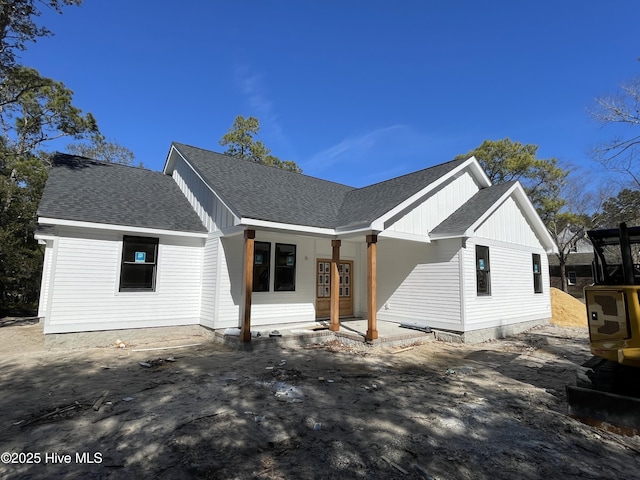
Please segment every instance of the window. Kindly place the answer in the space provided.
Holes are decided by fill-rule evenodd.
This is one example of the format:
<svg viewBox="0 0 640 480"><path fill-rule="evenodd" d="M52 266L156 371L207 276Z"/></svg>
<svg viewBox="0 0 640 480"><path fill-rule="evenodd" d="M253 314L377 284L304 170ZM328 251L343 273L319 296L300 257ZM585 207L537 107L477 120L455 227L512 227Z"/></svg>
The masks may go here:
<svg viewBox="0 0 640 480"><path fill-rule="evenodd" d="M541 258L540 254L532 254L533 266L533 273L534 293L542 293L542 275Z"/></svg>
<svg viewBox="0 0 640 480"><path fill-rule="evenodd" d="M577 278L576 271L572 270L568 270L570 271L567 271L568 281L568 285L576 285Z"/></svg>
<svg viewBox="0 0 640 480"><path fill-rule="evenodd" d="M265 242L256 242L254 244L254 256L253 279L253 292L260 292L269 291L270 277L271 243Z"/></svg>
<svg viewBox="0 0 640 480"><path fill-rule="evenodd" d="M123 240L122 261L119 291L155 291L156 270L158 245L158 239L145 237L124 236Z"/></svg>
<svg viewBox="0 0 640 480"><path fill-rule="evenodd" d="M295 291L296 256L296 245L282 244L276 243L275 248L275 268L274 291Z"/></svg>
<svg viewBox="0 0 640 480"><path fill-rule="evenodd" d="M477 282L477 295L491 295L490 280L490 273L489 250L487 246L476 245L476 260Z"/></svg>

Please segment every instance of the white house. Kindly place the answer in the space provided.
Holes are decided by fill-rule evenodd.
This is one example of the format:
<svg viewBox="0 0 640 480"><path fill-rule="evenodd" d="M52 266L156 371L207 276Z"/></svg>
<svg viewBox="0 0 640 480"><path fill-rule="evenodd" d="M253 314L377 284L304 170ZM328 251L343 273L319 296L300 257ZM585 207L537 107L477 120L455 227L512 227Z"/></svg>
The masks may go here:
<svg viewBox="0 0 640 480"><path fill-rule="evenodd" d="M368 318L367 339L377 339L377 320L419 322L435 328L468 334L492 334L508 327L524 329L551 317L547 253L554 252L555 245L519 183L515 182L492 186L476 159L455 160L363 188L351 187L234 158L174 142L171 147L162 173L64 155L56 157L38 212L38 239L46 245L39 315L44 318L44 334L198 324L211 329L242 327L242 339L250 339L250 326L306 322L328 317L332 329L338 329L340 316Z"/></svg>

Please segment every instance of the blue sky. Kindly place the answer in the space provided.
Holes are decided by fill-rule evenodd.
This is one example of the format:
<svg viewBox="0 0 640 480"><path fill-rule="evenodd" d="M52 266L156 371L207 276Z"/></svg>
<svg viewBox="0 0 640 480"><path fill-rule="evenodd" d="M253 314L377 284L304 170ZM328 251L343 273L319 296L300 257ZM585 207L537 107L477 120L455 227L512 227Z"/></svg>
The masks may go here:
<svg viewBox="0 0 640 480"><path fill-rule="evenodd" d="M640 73L637 27L640 5L636 0L491 1L263 0L210 1L88 0L80 7L66 7L62 16L45 10L39 20L56 34L39 40L22 53L22 62L74 90L74 104L97 118L102 133L132 150L149 169L161 170L172 140L221 152L225 149L217 143L239 114L259 117L262 126L259 137L280 159L296 161L307 174L359 187L446 161L481 144L484 139L510 139L540 145L539 158L554 157L591 172L597 167L587 154L588 146L609 136L587 113L596 96L614 92L618 84Z"/></svg>

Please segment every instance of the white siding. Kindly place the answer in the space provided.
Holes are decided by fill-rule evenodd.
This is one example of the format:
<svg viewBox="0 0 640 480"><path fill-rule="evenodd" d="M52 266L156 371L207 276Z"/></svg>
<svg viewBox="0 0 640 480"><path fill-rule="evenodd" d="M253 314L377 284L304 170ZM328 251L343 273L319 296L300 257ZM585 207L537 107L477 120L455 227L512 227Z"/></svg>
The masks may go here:
<svg viewBox="0 0 640 480"><path fill-rule="evenodd" d="M192 206L194 210L199 216L203 224L209 232L219 231L234 225L234 216L224 204L215 196L211 190L182 158L177 158L172 175L174 180Z"/></svg>
<svg viewBox="0 0 640 480"><path fill-rule="evenodd" d="M396 240L381 239L378 244L377 268L378 284L378 316L379 320L422 322L432 327L461 330L460 270L459 261L460 240L444 240L429 244Z"/></svg>
<svg viewBox="0 0 640 480"><path fill-rule="evenodd" d="M219 237L210 234L204 249L203 256L202 292L201 323L207 327L214 328L216 315L218 293L219 259L220 241Z"/></svg>
<svg viewBox="0 0 640 480"><path fill-rule="evenodd" d="M464 279L465 331L501 326L519 322L550 319L551 315L549 288L548 261L544 251L539 245L537 249L514 245L487 239L475 238L468 241L463 253ZM477 295L476 283L475 248L477 244L489 247L491 296ZM538 294L534 293L532 262L532 253L540 254L543 276L543 293Z"/></svg>
<svg viewBox="0 0 640 480"><path fill-rule="evenodd" d="M271 242L270 292L253 292L252 297L251 324L255 326L272 324L315 321L315 240L308 237L276 234L257 231L255 241ZM240 322L240 306L242 299L243 237L239 235L221 239L218 318L215 323L215 328L238 327ZM275 243L296 244L296 292L273 292ZM325 241L330 245L330 240Z"/></svg>
<svg viewBox="0 0 640 480"><path fill-rule="evenodd" d="M200 322L200 280L202 276L202 239L170 237L160 237L155 292L118 292L121 258L122 234L112 233L68 231L60 233L55 265L54 294L49 303L51 307L45 322L45 333L52 333L175 325L196 324Z"/></svg>
<svg viewBox="0 0 640 480"><path fill-rule="evenodd" d="M47 240L46 243L43 263L43 267L40 292L40 295L38 307L38 317L45 317L47 309L47 305L50 285L52 267L53 249L53 240Z"/></svg>
<svg viewBox="0 0 640 480"><path fill-rule="evenodd" d="M476 236L534 248L541 248L541 242L531 228L528 222L516 203L510 196L483 224L479 226L476 232Z"/></svg>
<svg viewBox="0 0 640 480"><path fill-rule="evenodd" d="M466 171L460 176L455 178L410 211L385 229L389 231L416 235L427 236L429 232L455 211L470 198L479 191L479 187L471 175Z"/></svg>

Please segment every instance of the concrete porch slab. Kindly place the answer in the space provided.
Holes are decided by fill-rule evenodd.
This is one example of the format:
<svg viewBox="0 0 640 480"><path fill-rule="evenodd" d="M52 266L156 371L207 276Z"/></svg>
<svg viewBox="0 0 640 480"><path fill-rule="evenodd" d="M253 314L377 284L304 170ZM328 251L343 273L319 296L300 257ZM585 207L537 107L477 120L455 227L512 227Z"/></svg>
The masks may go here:
<svg viewBox="0 0 640 480"><path fill-rule="evenodd" d="M256 349L279 346L301 346L325 343L332 340L337 340L346 345L393 346L427 342L433 340L433 334L401 327L399 323L384 321L377 321L378 339L371 342L366 342L367 319L357 319L340 320L340 330L335 332L329 331L329 320L296 325L280 324L252 327L252 341L247 343L240 342L240 329L229 329L215 330L215 340L232 347Z"/></svg>

